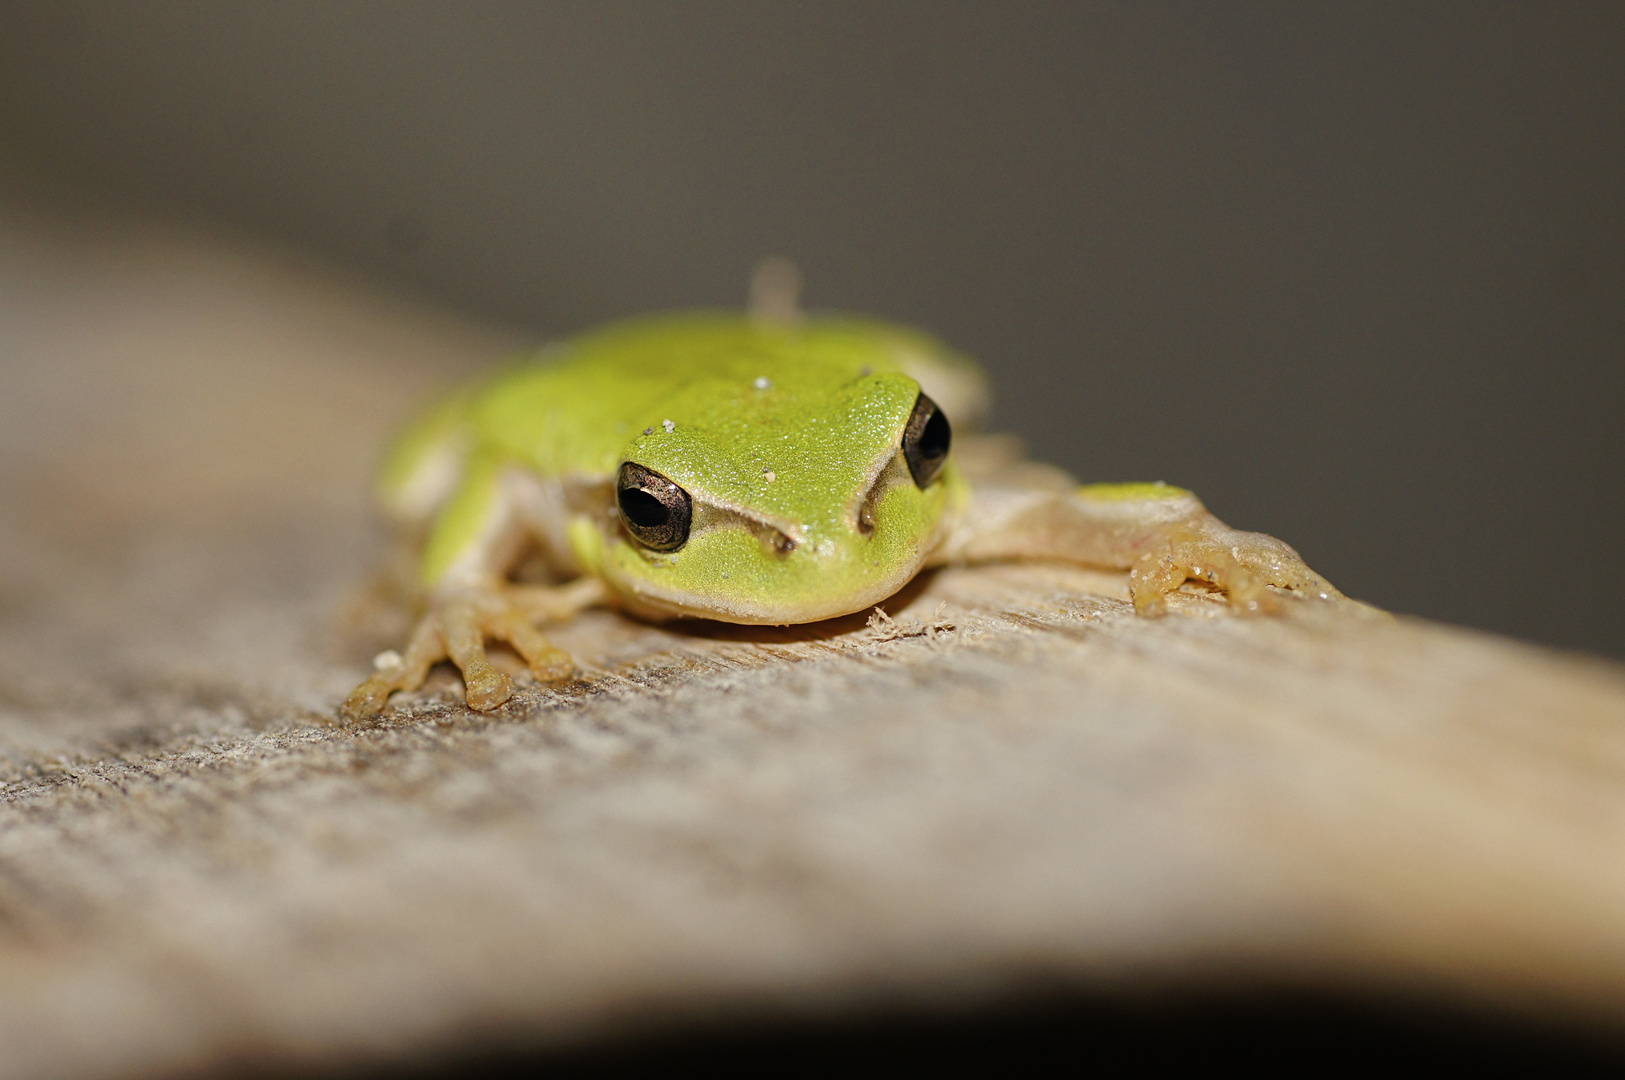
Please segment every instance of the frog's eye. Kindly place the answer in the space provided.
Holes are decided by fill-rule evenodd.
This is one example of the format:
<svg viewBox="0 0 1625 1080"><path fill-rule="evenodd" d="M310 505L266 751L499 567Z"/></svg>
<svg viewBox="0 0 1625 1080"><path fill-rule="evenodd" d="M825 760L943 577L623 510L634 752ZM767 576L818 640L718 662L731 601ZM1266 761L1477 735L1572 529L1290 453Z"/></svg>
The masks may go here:
<svg viewBox="0 0 1625 1080"><path fill-rule="evenodd" d="M685 544L689 536L692 514L692 502L687 492L660 474L632 462L625 462L620 468L617 485L617 500L622 521L635 539L645 546L657 551L675 551Z"/></svg>
<svg viewBox="0 0 1625 1080"><path fill-rule="evenodd" d="M907 465L917 485L923 489L937 476L947 458L951 444L951 427L946 416L929 397L921 392L903 434L902 448Z"/></svg>

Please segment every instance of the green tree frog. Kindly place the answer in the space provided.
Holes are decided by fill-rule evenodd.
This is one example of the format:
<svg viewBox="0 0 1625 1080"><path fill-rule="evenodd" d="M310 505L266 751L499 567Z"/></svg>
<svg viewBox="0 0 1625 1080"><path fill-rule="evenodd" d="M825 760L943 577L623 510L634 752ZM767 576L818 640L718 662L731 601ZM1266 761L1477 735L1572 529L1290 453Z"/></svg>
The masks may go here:
<svg viewBox="0 0 1625 1080"><path fill-rule="evenodd" d="M804 317L779 291L748 312L664 315L616 323L545 350L449 397L407 429L387 458L379 484L382 504L416 546L420 617L403 653L387 652L342 707L351 720L380 712L392 692L419 688L433 664L448 658L462 671L469 707L489 711L512 696L512 681L487 661L487 640L508 643L542 682L571 677L571 657L548 642L537 626L604 603L645 619L692 617L748 624L798 624L854 613L887 600L925 567L1011 559L1053 559L1128 571L1133 608L1147 617L1164 611L1167 595L1190 579L1206 580L1243 611L1271 610L1283 590L1333 602L1341 595L1280 540L1226 527L1187 490L1158 483L1078 485L1056 468L1020 461L997 436L975 436L989 398L978 366L924 333L860 317ZM519 584L511 573L526 550L550 569L556 584Z"/></svg>

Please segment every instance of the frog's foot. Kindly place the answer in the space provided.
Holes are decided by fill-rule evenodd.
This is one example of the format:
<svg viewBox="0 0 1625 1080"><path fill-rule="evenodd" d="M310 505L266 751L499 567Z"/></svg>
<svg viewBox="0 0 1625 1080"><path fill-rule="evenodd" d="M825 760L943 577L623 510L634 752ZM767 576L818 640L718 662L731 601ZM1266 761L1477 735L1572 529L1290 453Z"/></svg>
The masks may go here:
<svg viewBox="0 0 1625 1080"><path fill-rule="evenodd" d="M1231 529L1208 516L1169 527L1130 568L1130 592L1137 614L1149 616L1162 614L1167 608L1167 596L1191 579L1209 582L1224 592L1233 608L1246 612L1272 612L1280 609L1280 589L1318 600L1335 601L1345 599L1330 583L1310 569L1290 546L1268 535Z"/></svg>
<svg viewBox="0 0 1625 1080"><path fill-rule="evenodd" d="M485 712L496 708L513 696L512 680L490 664L485 648L487 638L505 642L521 655L536 680L549 683L570 677L575 668L569 654L552 645L534 624L539 619L558 621L602 599L602 586L594 579L584 579L559 588L516 586L454 594L437 600L417 625L404 655L385 653L375 662L378 670L351 693L339 711L344 719L353 721L374 715L383 709L391 693L419 689L433 664L448 658L463 672L468 707Z"/></svg>

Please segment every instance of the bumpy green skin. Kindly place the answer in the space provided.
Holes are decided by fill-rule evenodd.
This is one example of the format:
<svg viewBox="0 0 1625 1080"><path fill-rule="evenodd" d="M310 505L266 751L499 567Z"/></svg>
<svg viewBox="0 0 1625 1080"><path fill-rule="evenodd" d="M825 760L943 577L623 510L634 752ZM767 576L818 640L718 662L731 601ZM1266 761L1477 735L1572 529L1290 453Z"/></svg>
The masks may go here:
<svg viewBox="0 0 1625 1080"><path fill-rule="evenodd" d="M433 456L457 448L459 482L434 519L421 568L422 583L432 594L473 548L489 542L489 523L501 508L503 471L515 469L580 486L609 485L623 462L634 461L684 487L695 504L694 528L686 545L672 553L651 552L631 539L606 505L603 513L577 512L565 526L579 571L600 577L628 607L653 615L693 615L750 623L799 623L861 610L892 594L917 573L966 499L965 486L951 465L923 490L912 481L899 453L901 435L921 389L913 375L922 364L965 368L969 363L926 336L876 322L829 318L776 326L739 315L704 314L642 318L591 333L499 375L431 412L404 437L384 472L385 499L397 498ZM775 531L795 541L788 553L767 539ZM873 528L860 528L859 515L867 500Z"/></svg>

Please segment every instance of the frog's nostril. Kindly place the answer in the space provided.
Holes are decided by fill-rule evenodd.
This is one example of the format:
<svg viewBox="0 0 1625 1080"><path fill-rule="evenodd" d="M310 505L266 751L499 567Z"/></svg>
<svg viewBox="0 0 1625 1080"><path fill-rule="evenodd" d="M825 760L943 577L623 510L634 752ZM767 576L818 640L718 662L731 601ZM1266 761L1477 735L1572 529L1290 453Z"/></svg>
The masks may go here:
<svg viewBox="0 0 1625 1080"><path fill-rule="evenodd" d="M865 536L873 535L876 526L872 496L860 506L857 516L857 529L859 533Z"/></svg>

